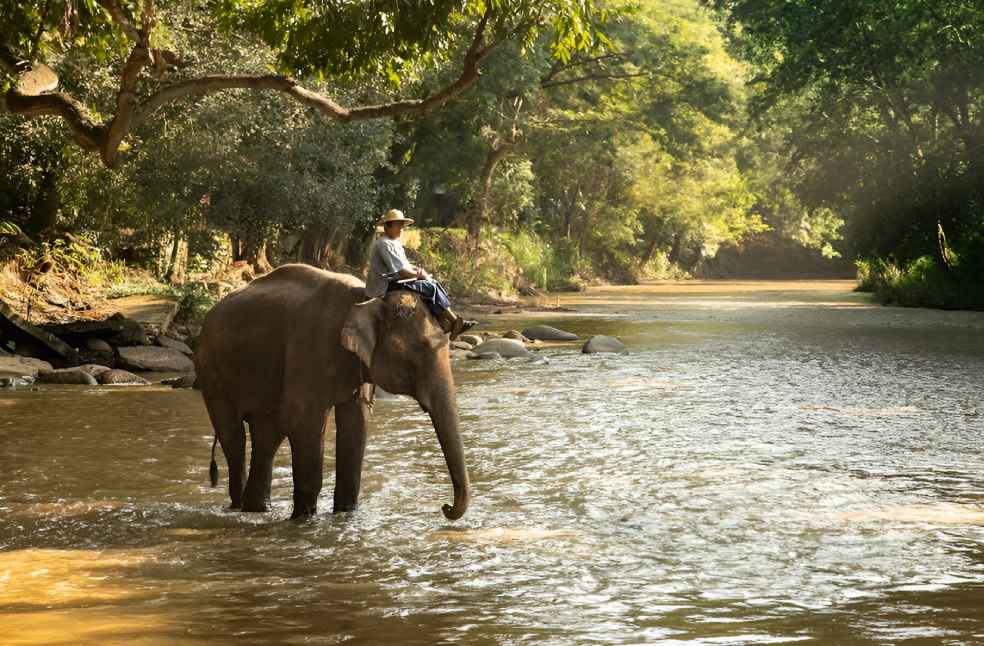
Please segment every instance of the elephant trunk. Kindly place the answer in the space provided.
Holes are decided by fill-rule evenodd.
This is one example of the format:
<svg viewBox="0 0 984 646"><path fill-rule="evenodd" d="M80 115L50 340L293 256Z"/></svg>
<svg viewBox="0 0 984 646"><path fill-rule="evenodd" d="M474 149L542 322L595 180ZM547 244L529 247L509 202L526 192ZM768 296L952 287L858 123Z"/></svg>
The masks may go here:
<svg viewBox="0 0 984 646"><path fill-rule="evenodd" d="M470 485L461 438L455 395L452 386L438 397L428 398L432 401L421 402L430 415L446 461L452 482L454 497L453 505L442 505L442 511L447 519L456 520L463 516L468 507L470 499Z"/></svg>

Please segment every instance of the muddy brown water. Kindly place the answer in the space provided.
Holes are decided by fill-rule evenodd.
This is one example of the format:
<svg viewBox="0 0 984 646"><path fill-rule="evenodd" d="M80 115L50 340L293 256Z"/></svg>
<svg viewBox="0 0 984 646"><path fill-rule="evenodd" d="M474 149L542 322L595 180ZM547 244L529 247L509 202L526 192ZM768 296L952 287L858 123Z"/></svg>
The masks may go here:
<svg viewBox="0 0 984 646"><path fill-rule="evenodd" d="M870 306L844 282L818 283L708 283L603 289L559 299L577 311L492 321L498 330L541 321L586 334L616 334L632 349L628 356L581 355L576 346L547 347L533 360L458 363L459 402L474 492L473 506L460 522L448 522L439 511L452 492L432 428L415 403L402 399L380 400L373 420L360 510L300 523L289 521L290 472L286 445L276 467L271 514L226 513L224 489L206 486L211 430L198 392L151 388L48 387L0 394L0 638L2 644L658 643L663 644L966 644L984 641L984 314ZM329 442L322 510L330 507L332 448Z"/></svg>

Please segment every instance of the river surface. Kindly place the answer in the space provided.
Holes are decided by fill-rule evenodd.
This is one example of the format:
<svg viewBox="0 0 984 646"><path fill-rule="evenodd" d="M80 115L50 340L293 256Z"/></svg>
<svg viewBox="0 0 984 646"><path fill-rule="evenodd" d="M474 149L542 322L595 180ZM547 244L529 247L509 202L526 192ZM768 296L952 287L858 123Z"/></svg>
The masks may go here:
<svg viewBox="0 0 984 646"><path fill-rule="evenodd" d="M286 443L278 457L271 514L226 513L226 466L221 460L222 487L209 489L207 470L212 433L199 393L154 387L56 387L0 393L0 644L335 644L418 643L521 644L984 644L984 314L872 307L846 283L705 283L600 289L558 299L574 312L490 319L495 330L544 322L581 333L618 335L631 349L628 355L582 355L576 345L545 348L534 361L463 361L455 369L474 499L463 520L447 522L438 509L451 498L450 484L433 430L415 402L401 398L378 401L370 435L360 510L291 522L289 454ZM321 510L330 509L334 447L328 442Z"/></svg>

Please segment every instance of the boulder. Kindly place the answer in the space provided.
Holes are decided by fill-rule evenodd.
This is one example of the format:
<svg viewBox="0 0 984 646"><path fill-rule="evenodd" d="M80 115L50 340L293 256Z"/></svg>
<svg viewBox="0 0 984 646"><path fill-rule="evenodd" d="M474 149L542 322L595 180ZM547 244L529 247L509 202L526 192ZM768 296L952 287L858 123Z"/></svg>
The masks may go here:
<svg viewBox="0 0 984 646"><path fill-rule="evenodd" d="M18 349L27 349L26 355L41 356L61 364L74 365L79 364L79 356L75 349L66 343L62 339L43 328L34 325L19 316L4 302L0 299L0 334L6 339L14 341Z"/></svg>
<svg viewBox="0 0 984 646"><path fill-rule="evenodd" d="M128 371L120 369L112 369L101 373L98 378L99 383L105 385L150 385L149 381Z"/></svg>
<svg viewBox="0 0 984 646"><path fill-rule="evenodd" d="M120 365L132 370L164 372L192 372L195 368L193 362L185 354L170 348L147 346L138 346L136 347L121 347L117 349Z"/></svg>
<svg viewBox="0 0 984 646"><path fill-rule="evenodd" d="M467 334L463 334L458 337L459 341L470 344L472 346L478 345L483 342L482 338L476 335Z"/></svg>
<svg viewBox="0 0 984 646"><path fill-rule="evenodd" d="M16 355L4 356L0 358L0 375L18 377L28 376L33 379L37 377L40 371L52 371L52 365L46 361L28 357L24 357Z"/></svg>
<svg viewBox="0 0 984 646"><path fill-rule="evenodd" d="M517 340L521 342L526 342L530 340L527 338L517 330L509 330L502 335L503 338Z"/></svg>
<svg viewBox="0 0 984 646"><path fill-rule="evenodd" d="M472 344L458 340L450 342L450 346L452 349L465 350L471 350L475 344Z"/></svg>
<svg viewBox="0 0 984 646"><path fill-rule="evenodd" d="M596 335L587 341L582 348L582 352L587 354L596 353L623 353L627 352L626 346L616 338L602 335Z"/></svg>
<svg viewBox="0 0 984 646"><path fill-rule="evenodd" d="M526 337L532 340L549 341L575 341L579 340L579 335L546 325L534 325L523 330L522 334Z"/></svg>
<svg viewBox="0 0 984 646"><path fill-rule="evenodd" d="M490 339L472 349L472 352L478 355L490 353L495 353L504 358L525 357L530 356L530 352L525 347L522 342L512 339Z"/></svg>
<svg viewBox="0 0 984 646"><path fill-rule="evenodd" d="M84 345L86 349L97 353L112 354L112 347L105 340L93 337L85 339Z"/></svg>
<svg viewBox="0 0 984 646"><path fill-rule="evenodd" d="M33 377L27 376L0 376L0 390L16 390L16 388L29 386L33 384L35 380Z"/></svg>
<svg viewBox="0 0 984 646"><path fill-rule="evenodd" d="M159 346L176 350L186 355L192 355L193 353L190 347L181 341L164 336L160 336L156 339Z"/></svg>
<svg viewBox="0 0 984 646"><path fill-rule="evenodd" d="M59 384L90 385L98 385L97 380L89 373L78 368L68 368L39 372L37 379L38 383Z"/></svg>
<svg viewBox="0 0 984 646"><path fill-rule="evenodd" d="M191 375L186 375L165 379L160 382L163 385L167 385L174 389L188 389L196 387L196 374L189 374Z"/></svg>
<svg viewBox="0 0 984 646"><path fill-rule="evenodd" d="M89 338L101 339L112 345L121 346L144 345L148 344L144 327L138 322L128 318L120 313L116 313L104 320L80 320L69 323L43 326L44 330L60 338L77 345L84 345Z"/></svg>
<svg viewBox="0 0 984 646"><path fill-rule="evenodd" d="M100 375L111 370L108 366L97 364L85 364L77 368L85 372L86 372L94 377L98 380Z"/></svg>
<svg viewBox="0 0 984 646"><path fill-rule="evenodd" d="M487 352L479 353L471 352L467 355L469 359L480 360L489 360L502 359L503 357L499 353L493 352Z"/></svg>
<svg viewBox="0 0 984 646"><path fill-rule="evenodd" d="M188 335L181 332L177 329L177 326L174 326L166 332L163 336L165 336L178 341L185 342L188 336ZM186 327L182 329L187 329Z"/></svg>

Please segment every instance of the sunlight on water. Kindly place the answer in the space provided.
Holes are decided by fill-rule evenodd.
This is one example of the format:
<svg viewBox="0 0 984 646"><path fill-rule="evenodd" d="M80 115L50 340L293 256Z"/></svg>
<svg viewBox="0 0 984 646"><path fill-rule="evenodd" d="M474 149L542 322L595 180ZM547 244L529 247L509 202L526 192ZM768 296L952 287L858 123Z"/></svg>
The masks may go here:
<svg viewBox="0 0 984 646"><path fill-rule="evenodd" d="M16 644L201 644L471 643L850 644L984 643L984 423L984 314L873 307L843 283L714 283L602 289L560 298L574 314L532 313L519 320L490 315L495 330L546 322L579 333L616 335L629 346L628 355L582 355L578 344L548 344L531 360L463 362L455 367L466 452L474 487L473 505L462 520L448 523L438 510L452 492L432 427L415 402L398 397L378 401L369 442L359 511L290 523L291 470L286 446L276 463L270 514L227 513L225 463L220 488L208 487L207 465L212 433L199 393L150 387L119 389L54 386L0 394L0 642ZM333 461L330 428L321 511L330 508Z"/></svg>

